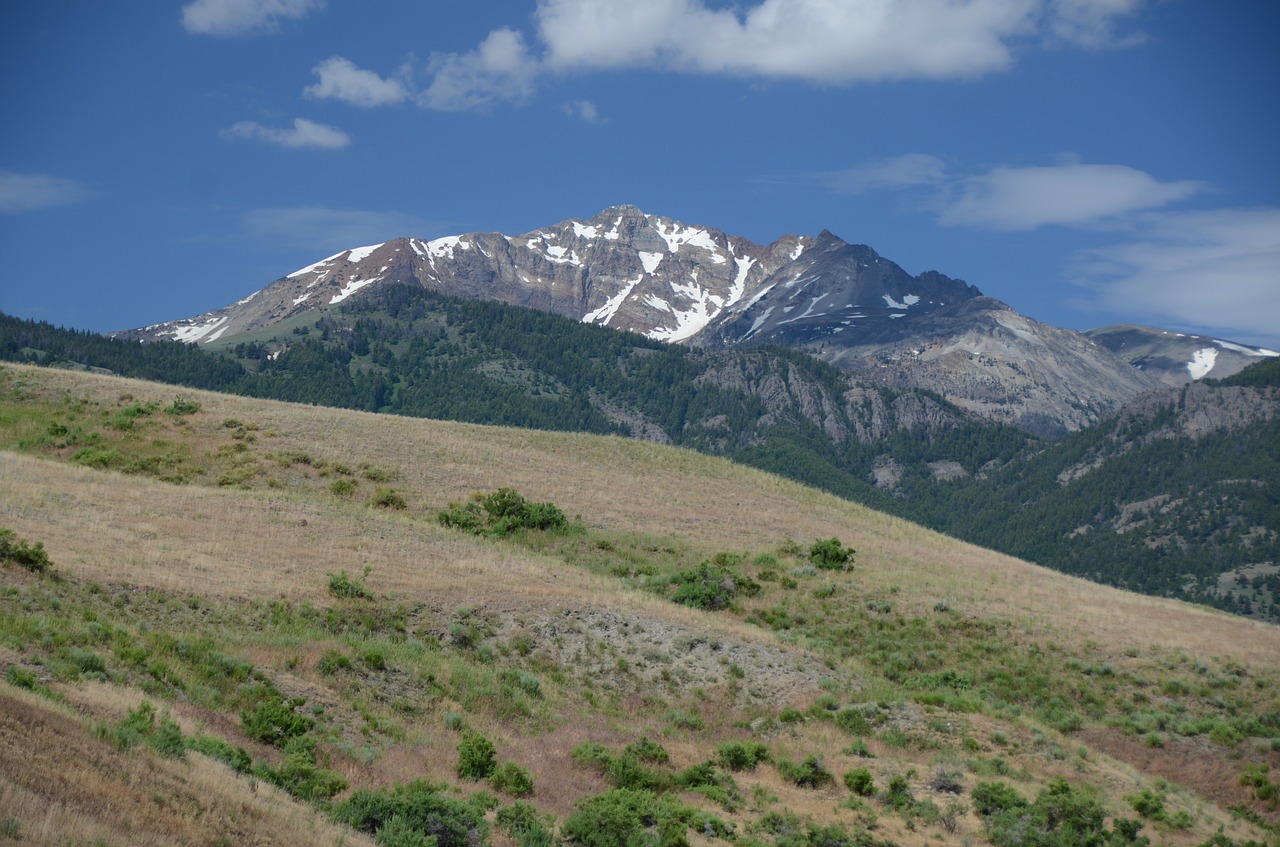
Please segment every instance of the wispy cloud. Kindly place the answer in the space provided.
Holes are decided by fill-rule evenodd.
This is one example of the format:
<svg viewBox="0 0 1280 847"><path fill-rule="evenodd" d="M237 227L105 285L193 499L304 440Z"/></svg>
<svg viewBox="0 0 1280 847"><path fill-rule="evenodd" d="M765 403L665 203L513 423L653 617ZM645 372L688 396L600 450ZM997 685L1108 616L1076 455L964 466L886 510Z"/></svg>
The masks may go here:
<svg viewBox="0 0 1280 847"><path fill-rule="evenodd" d="M334 99L361 107L372 107L397 104L407 100L411 93L408 79L383 78L373 71L359 68L349 60L339 56L333 56L317 65L312 71L319 78L317 83L304 89L305 96L317 99Z"/></svg>
<svg viewBox="0 0 1280 847"><path fill-rule="evenodd" d="M400 212L344 209L310 206L255 209L242 214L242 223L246 236L254 239L269 240L287 247L311 250L321 253L374 243L381 243L391 238L403 236L426 236L441 229L438 223Z"/></svg>
<svg viewBox="0 0 1280 847"><path fill-rule="evenodd" d="M1039 167L996 167L985 173L961 178L955 195L946 196L940 203L939 223L948 226L965 226L1008 231L1031 230L1050 225L1081 226L1099 224L1137 211L1160 208L1204 190L1204 184L1192 181L1160 182L1145 172L1120 165L1102 165L1068 162L1058 165Z"/></svg>
<svg viewBox="0 0 1280 847"><path fill-rule="evenodd" d="M21 213L75 204L87 198L91 192L80 183L74 180L41 174L20 173L0 170L0 213Z"/></svg>
<svg viewBox="0 0 1280 847"><path fill-rule="evenodd" d="M1147 0L768 0L716 9L699 0L537 0L531 37L511 27L495 28L473 51L432 55L424 71L430 80L416 98L422 107L445 110L482 109L527 98L542 75L628 69L735 76L752 79L795 79L823 85L844 85L885 80L973 78L1012 67L1017 49L1036 44L1096 48L1134 43L1136 37L1117 34L1117 25ZM381 84L393 83L372 72L365 72Z"/></svg>
<svg viewBox="0 0 1280 847"><path fill-rule="evenodd" d="M198 34L221 36L237 36L258 34L275 30L281 20L300 19L315 10L323 7L323 0L195 0L182 8L182 24L187 31Z"/></svg>
<svg viewBox="0 0 1280 847"><path fill-rule="evenodd" d="M598 108L593 102L586 100L580 100L565 104L564 109L565 113L580 120L585 123L594 124L602 122Z"/></svg>
<svg viewBox="0 0 1280 847"><path fill-rule="evenodd" d="M954 173L941 158L927 154L913 153L869 161L839 171L764 178L769 182L817 184L835 192L854 195L877 191L896 191L907 197L912 208L932 214L940 225L1003 231L1027 231L1049 226L1091 227L1115 225L1134 213L1161 208L1206 190L1204 183L1186 180L1163 182L1142 171L1124 165L1083 163L1069 158L1050 166L997 166L981 172Z"/></svg>
<svg viewBox="0 0 1280 847"><path fill-rule="evenodd" d="M1129 315L1157 325L1170 322L1177 327L1208 331L1237 340L1274 346L1280 339L1280 207L1149 213L1137 217L1135 238L1127 243L1080 251L1071 271L1073 280L1090 292L1089 305Z"/></svg>
<svg viewBox="0 0 1280 847"><path fill-rule="evenodd" d="M255 121L241 121L223 130L221 136L227 139L243 139L260 141L292 149L319 149L330 150L343 148L351 144L351 138L340 129L301 118L296 118L291 128L276 128L264 126Z"/></svg>

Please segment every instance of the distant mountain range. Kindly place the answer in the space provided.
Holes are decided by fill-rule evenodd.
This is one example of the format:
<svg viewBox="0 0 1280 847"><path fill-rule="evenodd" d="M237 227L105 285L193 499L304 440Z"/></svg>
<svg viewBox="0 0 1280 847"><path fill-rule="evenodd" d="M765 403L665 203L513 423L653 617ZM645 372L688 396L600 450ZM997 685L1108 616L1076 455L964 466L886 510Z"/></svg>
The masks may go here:
<svg viewBox="0 0 1280 847"><path fill-rule="evenodd" d="M411 237L345 250L285 276L240 301L198 316L116 333L116 337L147 340L172 339L207 344L266 327L307 312L353 302L387 286L414 284L445 295L517 305L643 335L651 339L716 349L778 344L808 353L845 371L893 388L929 390L990 420L1010 423L1040 435L1056 436L1091 424L1147 390L1208 375L1224 376L1268 351L1204 338L1179 346L1153 330L1096 330L1094 338L1029 319L966 283L932 271L913 276L865 245L852 245L825 231L816 237L788 235L764 247L713 228L690 225L620 205L586 220L572 219L525 234L472 233L426 241Z"/></svg>

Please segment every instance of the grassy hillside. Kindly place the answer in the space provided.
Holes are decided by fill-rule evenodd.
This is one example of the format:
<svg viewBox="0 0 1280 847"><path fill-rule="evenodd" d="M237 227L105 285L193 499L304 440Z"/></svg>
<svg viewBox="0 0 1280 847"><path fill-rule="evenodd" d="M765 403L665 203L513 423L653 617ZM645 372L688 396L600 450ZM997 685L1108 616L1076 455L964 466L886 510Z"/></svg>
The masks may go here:
<svg viewBox="0 0 1280 847"><path fill-rule="evenodd" d="M309 843L500 844L924 844L1107 843L1222 844L1275 841L1280 750L1280 629L1185 604L1119 592L982 550L779 478L692 452L618 438L481 427L253 400L97 375L6 365L0 373L0 580L0 834L27 843L187 844ZM441 525L437 514L506 487L564 511L566 528L481 535ZM850 566L828 570L818 555L830 538L856 550Z"/></svg>

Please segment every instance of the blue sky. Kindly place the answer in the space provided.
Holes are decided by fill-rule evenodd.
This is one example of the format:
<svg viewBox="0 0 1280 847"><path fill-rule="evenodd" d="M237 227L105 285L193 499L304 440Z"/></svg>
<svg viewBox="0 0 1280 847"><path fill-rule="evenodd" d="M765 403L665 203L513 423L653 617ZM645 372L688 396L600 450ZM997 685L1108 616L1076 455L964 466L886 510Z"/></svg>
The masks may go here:
<svg viewBox="0 0 1280 847"><path fill-rule="evenodd" d="M1033 318L1077 329L1128 321L1280 348L1280 109L1276 102L1278 14L1272 0L645 0L214 0L114 3L45 1L0 5L0 248L5 258L0 311L103 332L194 315L236 300L287 273L346 248L408 235L429 238L478 230L516 234L622 203L766 243L785 234L831 231L850 242L867 244L913 273L933 269L965 280Z"/></svg>

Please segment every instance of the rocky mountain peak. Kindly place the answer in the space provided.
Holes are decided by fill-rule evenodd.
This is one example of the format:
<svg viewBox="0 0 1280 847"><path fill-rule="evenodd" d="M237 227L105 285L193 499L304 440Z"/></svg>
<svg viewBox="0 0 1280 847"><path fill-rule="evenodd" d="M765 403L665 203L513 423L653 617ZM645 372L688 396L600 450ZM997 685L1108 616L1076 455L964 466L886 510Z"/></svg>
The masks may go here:
<svg viewBox="0 0 1280 847"><path fill-rule="evenodd" d="M914 276L867 245L849 243L825 229L817 237L788 235L764 246L714 228L688 224L627 205L615 205L587 219L570 219L517 236L479 232L427 240L407 238L346 250L286 275L241 301L196 317L117 334L140 339L170 338L206 343L272 324L311 309L334 307L386 285L418 285L450 296L491 300L542 310L671 342L716 346L779 344L803 350L836 366L895 386L931 389L982 414L1047 433L1079 428L1159 382L1080 336L1027 319L963 281L932 271Z"/></svg>

